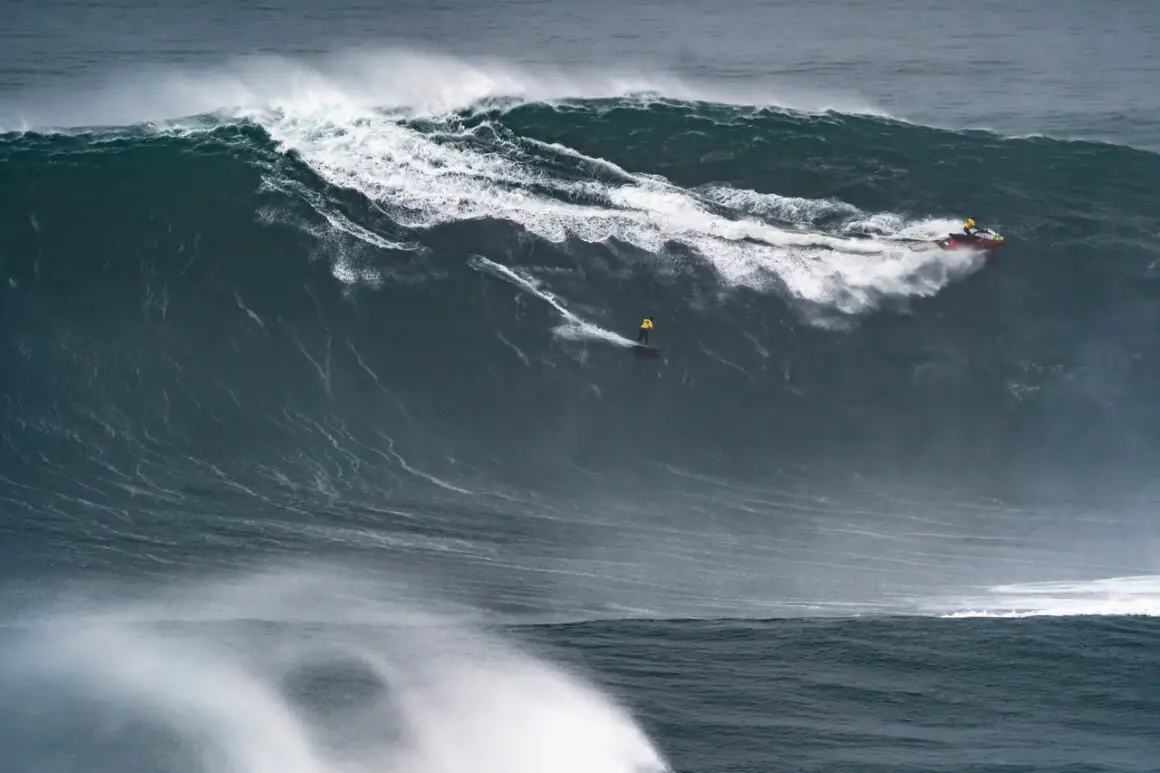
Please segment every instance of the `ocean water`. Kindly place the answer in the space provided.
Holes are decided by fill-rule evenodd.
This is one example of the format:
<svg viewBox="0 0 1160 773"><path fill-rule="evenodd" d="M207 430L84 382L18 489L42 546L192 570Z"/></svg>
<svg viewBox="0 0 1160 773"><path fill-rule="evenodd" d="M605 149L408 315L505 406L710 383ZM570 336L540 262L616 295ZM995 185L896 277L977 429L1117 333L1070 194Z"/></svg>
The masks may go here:
<svg viewBox="0 0 1160 773"><path fill-rule="evenodd" d="M1160 333L1160 17L1151 3L753 3L423 3L237 6L209 2L88 4L11 3L0 31L0 733L4 771L288 773L766 773L770 771L1160 771L1160 489ZM996 251L942 250L933 243L971 215L1007 237ZM643 315L655 316L654 357L631 347Z"/></svg>

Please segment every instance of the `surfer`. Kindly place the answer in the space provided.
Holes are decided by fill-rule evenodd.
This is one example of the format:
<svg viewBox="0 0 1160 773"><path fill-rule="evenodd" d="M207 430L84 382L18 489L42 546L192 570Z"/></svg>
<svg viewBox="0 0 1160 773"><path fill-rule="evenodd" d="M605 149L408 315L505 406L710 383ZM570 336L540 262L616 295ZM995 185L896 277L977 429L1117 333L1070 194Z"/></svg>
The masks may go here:
<svg viewBox="0 0 1160 773"><path fill-rule="evenodd" d="M644 317L641 322L637 338L637 342L643 342L645 346L649 345L649 336L653 326L653 317Z"/></svg>

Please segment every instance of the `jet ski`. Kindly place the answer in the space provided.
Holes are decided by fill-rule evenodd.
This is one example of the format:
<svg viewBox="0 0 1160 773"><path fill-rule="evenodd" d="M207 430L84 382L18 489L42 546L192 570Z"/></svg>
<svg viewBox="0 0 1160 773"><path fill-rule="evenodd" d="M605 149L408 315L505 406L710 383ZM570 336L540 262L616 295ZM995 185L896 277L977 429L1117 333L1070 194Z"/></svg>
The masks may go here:
<svg viewBox="0 0 1160 773"><path fill-rule="evenodd" d="M942 249L961 249L988 250L1000 247L1005 243L1005 238L1001 235L988 229L978 229L973 237L963 233L953 233L934 242Z"/></svg>

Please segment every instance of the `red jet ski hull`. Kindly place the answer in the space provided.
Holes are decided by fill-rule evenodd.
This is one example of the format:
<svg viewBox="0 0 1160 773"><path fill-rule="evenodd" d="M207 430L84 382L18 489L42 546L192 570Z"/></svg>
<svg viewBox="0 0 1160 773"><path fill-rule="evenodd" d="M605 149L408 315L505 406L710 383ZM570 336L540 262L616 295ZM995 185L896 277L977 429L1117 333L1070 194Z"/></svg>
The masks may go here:
<svg viewBox="0 0 1160 773"><path fill-rule="evenodd" d="M946 237L935 242L941 249L956 249L989 250L999 248L1005 244L1004 238L1000 236L993 237L984 237L974 240L968 240L951 237Z"/></svg>

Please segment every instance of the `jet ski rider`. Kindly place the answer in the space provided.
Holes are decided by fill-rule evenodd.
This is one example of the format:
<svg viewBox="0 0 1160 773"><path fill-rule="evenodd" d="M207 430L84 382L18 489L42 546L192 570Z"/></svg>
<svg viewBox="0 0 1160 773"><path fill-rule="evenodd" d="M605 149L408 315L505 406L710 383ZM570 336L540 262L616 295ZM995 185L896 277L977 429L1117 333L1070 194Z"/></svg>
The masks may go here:
<svg viewBox="0 0 1160 773"><path fill-rule="evenodd" d="M979 229L976 225L975 219L972 217L968 217L963 225L963 235L970 241L976 241L980 238L978 234Z"/></svg>

